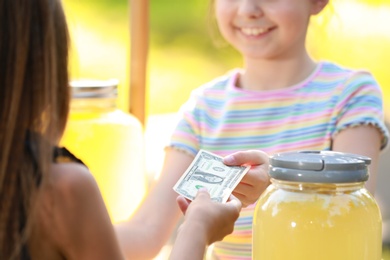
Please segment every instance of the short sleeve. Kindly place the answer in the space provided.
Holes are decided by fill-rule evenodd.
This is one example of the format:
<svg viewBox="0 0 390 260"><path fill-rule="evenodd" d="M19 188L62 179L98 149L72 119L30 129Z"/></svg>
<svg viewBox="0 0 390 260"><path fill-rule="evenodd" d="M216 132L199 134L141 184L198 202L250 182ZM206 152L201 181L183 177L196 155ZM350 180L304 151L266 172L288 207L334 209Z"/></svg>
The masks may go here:
<svg viewBox="0 0 390 260"><path fill-rule="evenodd" d="M361 71L357 72L353 72L343 85L340 86L340 93L336 110L337 114L337 121L336 128L333 135L335 135L339 132L347 128L362 125L371 125L377 128L382 134L381 149L384 149L388 143L389 133L384 122L383 103L382 92L378 84L370 73Z"/></svg>
<svg viewBox="0 0 390 260"><path fill-rule="evenodd" d="M198 110L197 105L199 101L198 95L196 90L191 93L190 98L182 105L179 111L179 115L177 124L172 134L168 148L171 147L176 149L181 150L195 156L199 149L199 121Z"/></svg>

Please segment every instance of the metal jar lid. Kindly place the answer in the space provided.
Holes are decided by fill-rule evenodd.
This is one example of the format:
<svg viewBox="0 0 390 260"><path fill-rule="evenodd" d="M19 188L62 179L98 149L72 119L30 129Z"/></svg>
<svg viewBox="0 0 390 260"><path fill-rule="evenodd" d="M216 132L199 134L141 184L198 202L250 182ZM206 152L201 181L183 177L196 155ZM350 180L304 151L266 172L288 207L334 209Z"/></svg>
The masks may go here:
<svg viewBox="0 0 390 260"><path fill-rule="evenodd" d="M298 151L296 152L288 152L276 154L270 157L270 169L269 173L272 178L287 181L311 183L344 183L363 182L368 180L368 166L372 160L368 157L352 154L329 151Z"/></svg>
<svg viewBox="0 0 390 260"><path fill-rule="evenodd" d="M117 88L119 83L117 79L110 79L108 80L79 80L71 81L70 84L71 89L72 97L77 99L80 98L84 99L87 98L113 98L117 97Z"/></svg>

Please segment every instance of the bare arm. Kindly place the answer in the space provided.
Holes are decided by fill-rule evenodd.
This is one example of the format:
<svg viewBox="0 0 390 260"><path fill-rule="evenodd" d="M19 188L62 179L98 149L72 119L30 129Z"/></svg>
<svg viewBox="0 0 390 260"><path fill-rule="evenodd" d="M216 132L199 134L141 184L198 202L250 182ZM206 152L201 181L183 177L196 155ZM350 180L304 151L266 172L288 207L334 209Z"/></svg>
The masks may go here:
<svg viewBox="0 0 390 260"><path fill-rule="evenodd" d="M130 220L120 223L115 226L120 245L125 255L128 259L149 259L155 257L166 243L177 224L181 214L176 202L177 195L172 188L177 181L189 166L193 159L191 156L182 152L171 149L166 151L164 162L161 174L158 180L153 187L150 192Z"/></svg>
<svg viewBox="0 0 390 260"><path fill-rule="evenodd" d="M116 231L122 250L127 258L132 259L149 259L156 256L167 241L176 226L181 215L176 203L177 194L172 189L174 185L192 162L193 157L179 151L173 149L166 152L163 168L159 179L139 208L135 213L130 220L124 222L116 225ZM245 206L255 203L269 183L268 172L268 156L264 153L260 151L246 151L235 153L224 162L229 165L252 165L252 167L244 177L233 193Z"/></svg>
<svg viewBox="0 0 390 260"><path fill-rule="evenodd" d="M373 126L356 126L358 127L349 128L342 131L336 135L333 141L332 150L342 152L352 153L366 156L372 159L371 163L369 167L370 175L369 179L366 183L366 188L373 194L375 193L378 165L379 156L380 152L381 138L381 133Z"/></svg>
<svg viewBox="0 0 390 260"><path fill-rule="evenodd" d="M230 201L225 204L210 201L210 196L207 191L200 190L197 195L194 201L190 203L183 197L179 196L177 201L183 213L185 213L185 219L183 223L179 228L178 233L173 249L171 253L170 260L180 260L184 259L189 260L199 260L203 259L206 246L207 246L216 241L222 240L224 237L232 232L234 228L234 223L237 219L242 206L240 201L232 196Z"/></svg>

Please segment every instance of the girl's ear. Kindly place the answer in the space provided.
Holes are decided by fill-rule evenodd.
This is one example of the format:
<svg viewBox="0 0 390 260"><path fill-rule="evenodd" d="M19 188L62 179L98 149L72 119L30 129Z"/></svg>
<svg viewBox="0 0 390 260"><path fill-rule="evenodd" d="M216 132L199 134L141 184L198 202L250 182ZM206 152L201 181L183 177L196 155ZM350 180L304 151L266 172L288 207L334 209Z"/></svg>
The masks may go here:
<svg viewBox="0 0 390 260"><path fill-rule="evenodd" d="M329 2L329 0L312 0L313 5L312 6L312 15L315 15L321 12Z"/></svg>

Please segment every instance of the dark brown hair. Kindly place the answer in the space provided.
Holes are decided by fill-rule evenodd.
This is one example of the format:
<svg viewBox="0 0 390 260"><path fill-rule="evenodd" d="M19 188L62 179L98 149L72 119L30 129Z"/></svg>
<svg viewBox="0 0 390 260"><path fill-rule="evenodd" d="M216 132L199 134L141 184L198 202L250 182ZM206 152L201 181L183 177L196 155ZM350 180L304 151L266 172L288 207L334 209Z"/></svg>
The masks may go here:
<svg viewBox="0 0 390 260"><path fill-rule="evenodd" d="M52 161L52 148L56 145L64 130L67 118L69 99L68 76L68 54L69 38L65 16L60 0L0 0L0 259L17 259L22 245L27 240L31 213L34 205L34 197L38 189L38 185L44 185L49 176L49 168Z"/></svg>

